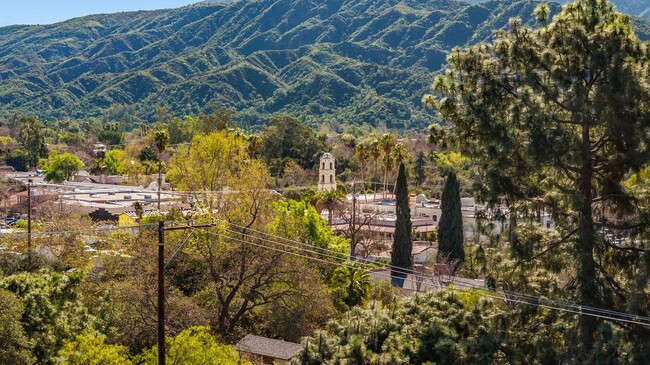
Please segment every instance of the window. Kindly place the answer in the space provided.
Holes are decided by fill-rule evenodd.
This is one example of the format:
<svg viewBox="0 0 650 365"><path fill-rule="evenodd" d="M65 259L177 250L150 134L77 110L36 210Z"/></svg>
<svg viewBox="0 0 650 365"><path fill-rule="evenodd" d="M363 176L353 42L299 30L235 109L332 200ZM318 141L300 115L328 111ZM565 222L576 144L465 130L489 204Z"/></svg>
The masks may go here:
<svg viewBox="0 0 650 365"><path fill-rule="evenodd" d="M437 215L432 215L432 220L435 222L437 222Z"/></svg>
<svg viewBox="0 0 650 365"><path fill-rule="evenodd" d="M330 175L330 183L334 183L334 176L332 175Z"/></svg>
<svg viewBox="0 0 650 365"><path fill-rule="evenodd" d="M322 165L322 169L325 169L325 164L323 161Z"/></svg>
<svg viewBox="0 0 650 365"><path fill-rule="evenodd" d="M321 177L321 183L324 183L325 181L325 177L324 173Z"/></svg>
<svg viewBox="0 0 650 365"><path fill-rule="evenodd" d="M329 164L329 168L332 169L333 169L333 164L331 161Z"/></svg>

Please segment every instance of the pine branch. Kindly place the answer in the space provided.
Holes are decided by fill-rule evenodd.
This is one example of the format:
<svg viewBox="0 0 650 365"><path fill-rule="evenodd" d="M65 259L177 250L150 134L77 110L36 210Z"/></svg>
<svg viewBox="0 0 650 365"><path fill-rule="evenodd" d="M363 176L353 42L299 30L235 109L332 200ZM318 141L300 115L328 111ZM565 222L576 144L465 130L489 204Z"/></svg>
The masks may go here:
<svg viewBox="0 0 650 365"><path fill-rule="evenodd" d="M575 228L570 232L562 238L559 240L550 244L546 249L532 257L533 260L538 258L542 256L548 252L558 247L569 240L578 230L578 228Z"/></svg>
<svg viewBox="0 0 650 365"><path fill-rule="evenodd" d="M650 250L637 247L627 246L618 246L614 244L613 244L607 240L603 240L603 242L606 246L622 251L632 251L641 253L645 253L650 252Z"/></svg>

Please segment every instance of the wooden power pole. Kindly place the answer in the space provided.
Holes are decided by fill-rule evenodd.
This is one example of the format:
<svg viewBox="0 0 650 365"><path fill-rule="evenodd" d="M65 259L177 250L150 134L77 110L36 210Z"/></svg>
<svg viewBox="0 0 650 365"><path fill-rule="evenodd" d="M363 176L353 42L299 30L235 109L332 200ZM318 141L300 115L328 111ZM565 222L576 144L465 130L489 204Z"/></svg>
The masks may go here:
<svg viewBox="0 0 650 365"><path fill-rule="evenodd" d="M215 223L197 225L173 226L165 228L165 221L160 219L158 226L158 309L158 322L157 326L158 334L158 365L165 365L166 361L165 327L165 300L164 275L165 267L174 259L173 255L169 263L165 263L164 250L164 235L165 231L180 230L215 227ZM179 251L182 247L182 244L179 248Z"/></svg>

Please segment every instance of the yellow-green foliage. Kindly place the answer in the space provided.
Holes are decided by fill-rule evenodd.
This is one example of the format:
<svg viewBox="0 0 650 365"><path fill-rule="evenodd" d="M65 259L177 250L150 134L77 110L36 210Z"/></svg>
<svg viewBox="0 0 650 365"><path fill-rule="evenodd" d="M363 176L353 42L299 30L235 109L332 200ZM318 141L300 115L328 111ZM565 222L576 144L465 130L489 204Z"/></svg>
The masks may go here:
<svg viewBox="0 0 650 365"><path fill-rule="evenodd" d="M14 228L23 229L27 229L28 227L28 223L26 220L20 219L15 223ZM38 223L34 222L32 222L32 230L36 230L40 228L40 226Z"/></svg>
<svg viewBox="0 0 650 365"><path fill-rule="evenodd" d="M210 334L209 327L201 326L197 326L188 329L182 332L178 336L171 338L167 337L167 363L172 364L197 365L252 365L251 363L240 359L239 355L235 349L231 346L219 344L214 336ZM157 365L158 357L157 345L150 350L146 350L142 355L138 356L137 363L145 365Z"/></svg>
<svg viewBox="0 0 650 365"><path fill-rule="evenodd" d="M472 310L478 306L482 298L489 298L495 295L495 293L486 290L476 289L465 291L460 291L455 294L458 299L462 303L465 310ZM448 287L451 291L453 288L453 284Z"/></svg>
<svg viewBox="0 0 650 365"><path fill-rule="evenodd" d="M626 187L630 188L647 182L650 177L650 166L644 168L638 172L633 175L628 179L625 182Z"/></svg>
<svg viewBox="0 0 650 365"><path fill-rule="evenodd" d="M450 151L452 152L440 152L435 154L436 158L436 163L440 168L451 169L455 171L458 171L469 162L469 159L465 157L459 152Z"/></svg>
<svg viewBox="0 0 650 365"><path fill-rule="evenodd" d="M204 135L198 135L193 138L191 145L179 148L177 152L172 159L167 176L168 181L172 182L177 189L193 191L200 190L216 191L226 186L226 179L238 169L244 160L248 159L245 149L245 144L243 139L222 131Z"/></svg>
<svg viewBox="0 0 650 365"><path fill-rule="evenodd" d="M105 343L105 336L92 330L87 330L76 337L74 341L65 341L63 348L58 353L59 358L58 363L62 365L128 365L132 363L128 357L126 348L123 346L109 344Z"/></svg>
<svg viewBox="0 0 650 365"><path fill-rule="evenodd" d="M16 143L16 141L12 138L9 136L0 136L0 146L5 146Z"/></svg>

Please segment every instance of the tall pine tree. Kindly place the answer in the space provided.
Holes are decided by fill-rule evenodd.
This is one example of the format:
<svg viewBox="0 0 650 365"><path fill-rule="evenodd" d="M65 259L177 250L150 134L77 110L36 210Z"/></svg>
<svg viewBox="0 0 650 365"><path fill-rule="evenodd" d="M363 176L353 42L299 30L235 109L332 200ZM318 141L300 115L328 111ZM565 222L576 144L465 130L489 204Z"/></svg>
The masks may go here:
<svg viewBox="0 0 650 365"><path fill-rule="evenodd" d="M396 187L396 218L394 239L392 247L391 260L392 266L399 268L391 270L391 277L394 285L400 286L406 276L405 271L411 270L412 262L412 255L411 257L412 248L411 233L412 227L408 197L408 189L405 168L403 164L400 164Z"/></svg>
<svg viewBox="0 0 650 365"><path fill-rule="evenodd" d="M532 255L538 241L516 234L516 259L526 262L555 255L562 249L569 249L573 261L565 273L573 277L575 290L568 291L581 305L626 310L633 298L645 295L640 288L648 284L645 278L642 286L629 284L639 280L636 272L646 272L648 264L643 258L648 249L643 240L627 240L622 246L599 233L608 230L616 230L628 235L650 227L647 217L640 213L634 199L621 183L631 171L637 171L650 161L650 85L648 74L650 47L635 36L629 16L618 14L608 0L577 0L568 4L549 22L549 7L542 3L534 11L540 26L537 30L524 26L520 19L511 19L507 28L497 31L490 41L464 50L457 49L449 54L446 73L437 77L433 85L434 95L425 96L424 102L436 109L451 126L451 132L464 154L481 162L483 189L478 189L482 199L496 206L504 203L521 206L545 199L562 218L556 227L561 238ZM598 319L581 315L578 327L585 350L591 350L598 334ZM650 312L650 305L646 304L634 310L639 313ZM517 209L519 220L531 209Z"/></svg>
<svg viewBox="0 0 650 365"><path fill-rule="evenodd" d="M458 264L465 261L465 256L463 244L463 234L461 205L459 183L456 174L452 171L448 171L446 181L442 195L441 204L441 215L438 227L438 238L439 242L438 257L438 261L444 260L449 262Z"/></svg>

